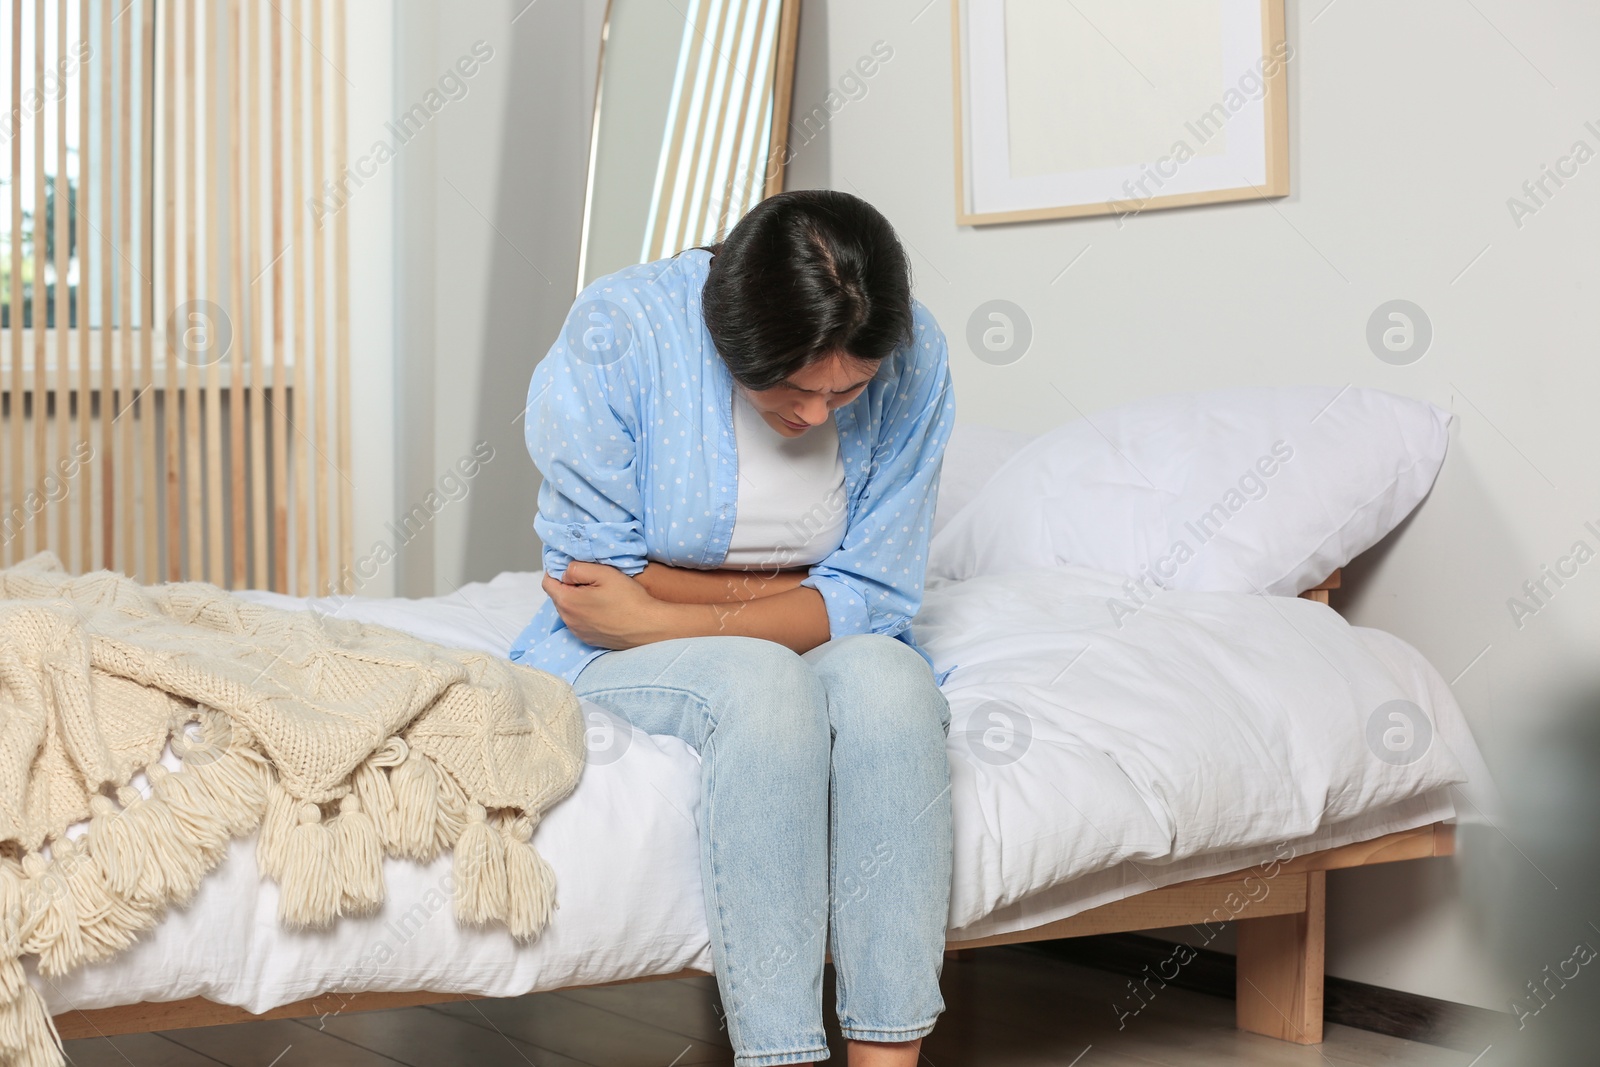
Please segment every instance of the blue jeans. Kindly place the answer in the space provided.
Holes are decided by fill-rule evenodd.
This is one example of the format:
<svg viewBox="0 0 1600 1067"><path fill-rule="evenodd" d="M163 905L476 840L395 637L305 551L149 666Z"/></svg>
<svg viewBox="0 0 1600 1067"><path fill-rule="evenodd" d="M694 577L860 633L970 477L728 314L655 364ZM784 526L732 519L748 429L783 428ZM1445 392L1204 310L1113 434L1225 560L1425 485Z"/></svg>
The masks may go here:
<svg viewBox="0 0 1600 1067"><path fill-rule="evenodd" d="M837 1013L846 1038L874 1042L907 1041L927 1035L944 1006L938 984L943 958L951 872L949 772L945 744L950 709L916 650L892 638L864 634L833 640L802 656L776 643L733 635L672 640L601 655L584 668L575 685L577 692L649 733L678 736L702 756L701 864L713 959L738 1067L803 1063L828 1057L821 1016L825 949L831 949L837 977Z"/></svg>

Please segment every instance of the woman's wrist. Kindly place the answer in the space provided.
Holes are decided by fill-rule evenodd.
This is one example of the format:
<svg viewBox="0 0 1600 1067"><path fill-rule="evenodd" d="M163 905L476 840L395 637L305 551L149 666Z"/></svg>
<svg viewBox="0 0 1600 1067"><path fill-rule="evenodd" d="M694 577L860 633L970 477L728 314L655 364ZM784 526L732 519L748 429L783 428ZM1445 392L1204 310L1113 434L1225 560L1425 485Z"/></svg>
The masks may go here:
<svg viewBox="0 0 1600 1067"><path fill-rule="evenodd" d="M633 579L653 597L658 600L662 599L660 593L660 586L658 582L664 566L654 562L647 562L645 567L638 573L633 575Z"/></svg>
<svg viewBox="0 0 1600 1067"><path fill-rule="evenodd" d="M638 645L693 636L702 636L716 632L713 609L710 605L672 602L657 600L641 621Z"/></svg>

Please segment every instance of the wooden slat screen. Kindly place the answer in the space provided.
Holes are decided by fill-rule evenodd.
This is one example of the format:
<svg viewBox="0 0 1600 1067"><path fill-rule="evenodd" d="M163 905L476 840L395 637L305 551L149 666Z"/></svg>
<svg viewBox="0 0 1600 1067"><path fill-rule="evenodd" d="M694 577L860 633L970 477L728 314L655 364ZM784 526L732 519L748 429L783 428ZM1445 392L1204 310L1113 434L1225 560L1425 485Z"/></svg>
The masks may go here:
<svg viewBox="0 0 1600 1067"><path fill-rule="evenodd" d="M0 215L0 566L48 548L76 573L106 566L149 581L194 579L308 595L349 589L352 521L350 491L348 237L345 207L346 34L344 0L9 0L0 19L4 137L0 174L7 202Z"/></svg>

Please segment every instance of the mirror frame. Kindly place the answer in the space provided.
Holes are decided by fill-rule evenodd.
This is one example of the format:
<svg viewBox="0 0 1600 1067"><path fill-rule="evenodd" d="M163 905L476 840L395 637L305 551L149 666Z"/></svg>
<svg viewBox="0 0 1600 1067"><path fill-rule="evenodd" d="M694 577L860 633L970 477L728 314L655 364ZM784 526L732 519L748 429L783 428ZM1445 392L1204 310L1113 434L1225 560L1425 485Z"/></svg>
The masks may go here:
<svg viewBox="0 0 1600 1067"><path fill-rule="evenodd" d="M787 163L789 159L788 135L791 116L798 41L801 0L777 0L780 4L778 32L775 45L773 115L766 157L766 177L762 195L763 199L784 190ZM580 237L575 294L582 292L585 282L602 110L606 54L615 0L607 0L601 31L596 70L583 208L580 225Z"/></svg>

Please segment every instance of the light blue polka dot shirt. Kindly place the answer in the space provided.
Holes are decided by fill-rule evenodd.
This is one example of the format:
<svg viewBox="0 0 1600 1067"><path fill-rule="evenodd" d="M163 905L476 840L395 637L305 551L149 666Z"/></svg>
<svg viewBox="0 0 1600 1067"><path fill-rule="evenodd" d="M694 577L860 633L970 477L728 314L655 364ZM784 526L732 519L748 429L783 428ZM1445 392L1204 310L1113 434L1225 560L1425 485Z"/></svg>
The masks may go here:
<svg viewBox="0 0 1600 1067"><path fill-rule="evenodd" d="M581 292L564 330L532 375L526 411L526 446L543 477L535 522L546 572L560 579L572 559L603 563L635 575L651 560L683 568L715 569L724 563L736 517L738 466L732 407L735 385L702 320L700 297L711 256L696 248L669 259L634 266L597 280ZM942 457L955 419L946 340L927 308L915 303L913 341L882 360L875 377L855 400L835 411L848 505L847 531L838 549L812 567L803 583L822 593L833 637L867 633L891 635L915 647L910 622L921 604L929 535ZM586 644L568 630L551 602L546 602L510 649L511 659L574 681L586 663L607 651Z"/></svg>

